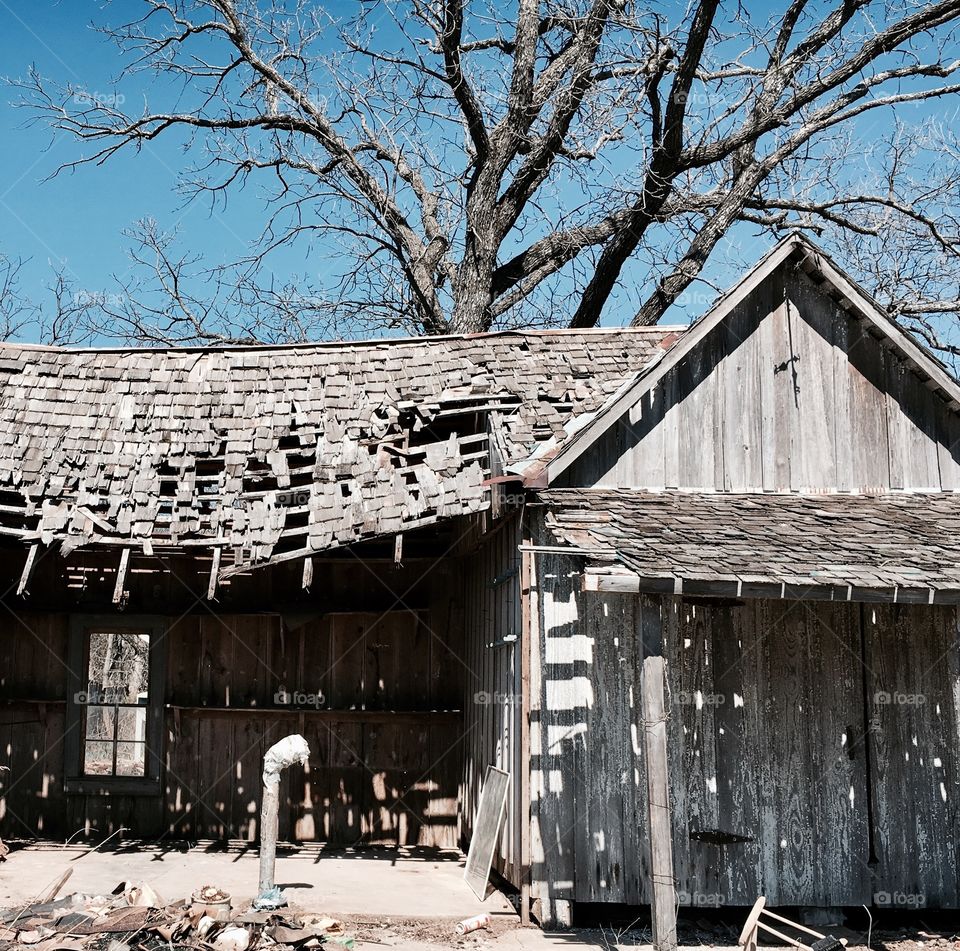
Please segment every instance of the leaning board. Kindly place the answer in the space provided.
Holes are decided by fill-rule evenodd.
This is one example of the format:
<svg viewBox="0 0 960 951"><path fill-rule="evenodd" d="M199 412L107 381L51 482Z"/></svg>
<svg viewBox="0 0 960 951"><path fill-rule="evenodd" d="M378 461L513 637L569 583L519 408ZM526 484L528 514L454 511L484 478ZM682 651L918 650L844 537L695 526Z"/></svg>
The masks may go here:
<svg viewBox="0 0 960 951"><path fill-rule="evenodd" d="M486 772L464 874L464 879L480 901L486 899L486 887L504 813L509 783L509 773L489 765Z"/></svg>

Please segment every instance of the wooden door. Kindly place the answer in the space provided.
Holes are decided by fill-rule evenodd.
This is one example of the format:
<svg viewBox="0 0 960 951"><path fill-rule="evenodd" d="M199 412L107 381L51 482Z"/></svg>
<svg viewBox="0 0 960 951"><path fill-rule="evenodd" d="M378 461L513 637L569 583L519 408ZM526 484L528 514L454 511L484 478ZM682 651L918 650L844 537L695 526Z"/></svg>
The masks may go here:
<svg viewBox="0 0 960 951"><path fill-rule="evenodd" d="M772 905L855 905L870 900L870 837L866 797L868 754L859 614L855 606L798 602L750 601L740 605L716 606L675 602L667 643L671 661L673 774L676 868L682 902L695 905L749 905L762 893Z"/></svg>
<svg viewBox="0 0 960 951"><path fill-rule="evenodd" d="M955 908L960 904L957 869L960 864L960 724L960 674L957 608L903 605L864 605L862 609L867 695L871 729L869 736L874 893L875 904L911 910L940 907Z"/></svg>

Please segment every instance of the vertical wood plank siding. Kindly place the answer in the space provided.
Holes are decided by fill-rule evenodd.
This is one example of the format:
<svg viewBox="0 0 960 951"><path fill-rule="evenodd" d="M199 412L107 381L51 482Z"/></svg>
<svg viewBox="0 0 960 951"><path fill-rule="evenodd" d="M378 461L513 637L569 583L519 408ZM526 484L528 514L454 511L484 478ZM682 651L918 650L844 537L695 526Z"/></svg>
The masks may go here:
<svg viewBox="0 0 960 951"><path fill-rule="evenodd" d="M519 888L522 865L520 824L526 812L521 803L523 758L521 749L522 639L521 552L522 516L515 514L498 523L476 552L465 558L463 573L464 701L464 733L460 823L461 837L465 845L471 837L486 768L492 765L509 772L511 777L505 821L493 867Z"/></svg>
<svg viewBox="0 0 960 951"><path fill-rule="evenodd" d="M735 491L862 491L955 489L960 483L960 418L886 347L801 272L780 271L766 281L560 478L560 484L604 487L679 488Z"/></svg>
<svg viewBox="0 0 960 951"><path fill-rule="evenodd" d="M461 776L463 665L453 609L459 575L448 572L425 601L407 593L415 608L396 601L381 611L331 610L297 614L192 613L171 621L166 636L164 782L161 796L63 795L63 752L68 614L32 612L9 618L0 640L0 763L11 769L0 773L0 836L65 838L83 827L105 835L123 824L131 835L257 840L263 756L269 746L288 733L302 732L312 749L309 768L294 767L284 776L279 830L282 839L454 847L457 843L458 792ZM284 691L293 702L277 700Z"/></svg>
<svg viewBox="0 0 960 951"><path fill-rule="evenodd" d="M957 610L951 607L871 606L852 604L756 600L731 605L580 592L577 559L538 552L536 613L541 637L533 686L532 755L534 812L534 894L548 910L557 901L649 903L649 892L638 671L643 656L637 633L661 627L668 669L670 770L674 815L674 852L680 902L686 905L750 905L760 893L773 905L847 905L911 901L922 907L957 907L960 751L960 648Z"/></svg>

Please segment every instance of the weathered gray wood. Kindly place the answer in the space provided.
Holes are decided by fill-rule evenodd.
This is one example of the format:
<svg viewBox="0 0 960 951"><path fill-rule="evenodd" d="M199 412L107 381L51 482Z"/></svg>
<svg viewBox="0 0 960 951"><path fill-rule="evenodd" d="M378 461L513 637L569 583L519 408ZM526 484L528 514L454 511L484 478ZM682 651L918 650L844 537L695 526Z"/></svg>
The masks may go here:
<svg viewBox="0 0 960 951"><path fill-rule="evenodd" d="M699 832L721 828L718 806L715 717L717 712L715 700L712 622L714 611L710 606L686 604L678 599L669 599L670 622L665 644L670 682L669 759L673 790L674 833L679 847L674 851L679 905L706 905L719 891L715 876L719 872L715 848L701 844L695 837Z"/></svg>
<svg viewBox="0 0 960 951"><path fill-rule="evenodd" d="M261 829L259 855L259 875L258 894L261 895L274 887L275 881L275 867L279 817L279 784L266 784L263 789L261 811Z"/></svg>
<svg viewBox="0 0 960 951"><path fill-rule="evenodd" d="M529 698L529 685L523 683L523 653L529 650L529 618L525 622L521 564L522 522L515 513L496 521L492 530L479 538L479 545L465 558L466 572L463 601L455 609L462 612L465 652L462 670L467 682L465 691L464 756L460 803L460 839L471 839L485 771L490 764L510 773L515 779L509 790L509 805L493 863L496 870L518 887L524 887L525 869L530 863L522 858L524 828L530 802L528 760L522 755L525 690ZM451 644L451 653L459 649Z"/></svg>
<svg viewBox="0 0 960 951"><path fill-rule="evenodd" d="M673 951L677 946L676 917L676 891L674 878L673 845L667 741L667 711L664 697L665 669L663 656L646 657L642 664L642 682L644 725L644 744L651 865L653 944L658 951Z"/></svg>
<svg viewBox="0 0 960 951"><path fill-rule="evenodd" d="M219 574L222 556L222 549L218 547L213 551L208 582L207 595L207 599L211 600L215 599L219 578Z"/></svg>
<svg viewBox="0 0 960 951"><path fill-rule="evenodd" d="M636 401L563 476L563 484L615 487L817 492L952 488L960 483L960 428L956 412L917 376L915 365L870 331L874 325L851 314L801 273L777 272L756 287L712 332L700 335L698 345L658 380L655 390L637 392Z"/></svg>
<svg viewBox="0 0 960 951"><path fill-rule="evenodd" d="M39 548L39 543L34 543L29 548L21 575L17 585L16 592L17 596L23 596L27 589L35 566Z"/></svg>
<svg viewBox="0 0 960 951"><path fill-rule="evenodd" d="M800 239L796 238L783 242L774 249L705 315L693 325L679 345L675 346L631 387L586 425L577 438L566 443L548 464L546 475L536 484L545 485L564 473L568 484L577 484L576 478L565 474L588 450L594 451L604 435L648 389L675 375L681 366L689 361L695 349L710 350L703 344L737 309L757 307L759 287L769 281L773 283L782 278L794 284L805 281L808 286L815 282L798 270L790 270L787 263L792 259L801 261L821 285L823 297L829 296L837 316L849 312L877 347L890 347L898 351L916 373L930 384L928 388L956 409L960 406L960 385L907 335L823 256ZM826 333L823 338L827 344L837 336ZM860 400L868 402L868 393L860 393ZM882 393L882 384L874 380L878 392ZM855 344L857 335L851 335L851 347ZM769 346L763 348L766 356L772 352ZM832 361L824 359L823 364L828 367ZM864 477L870 481L869 467ZM670 487L669 470L665 481ZM790 355L803 358L802 352ZM860 448L868 450L865 442Z"/></svg>
<svg viewBox="0 0 960 951"><path fill-rule="evenodd" d="M121 553L120 561L118 566L112 600L114 604L118 604L122 601L124 594L131 553L129 548L124 548Z"/></svg>
<svg viewBox="0 0 960 951"><path fill-rule="evenodd" d="M957 844L960 840L960 818L955 803L960 773L960 748L957 744L960 688L957 609L890 605L863 607L871 735L871 783L874 805L874 839L877 858L875 900L907 910L956 905L958 891Z"/></svg>

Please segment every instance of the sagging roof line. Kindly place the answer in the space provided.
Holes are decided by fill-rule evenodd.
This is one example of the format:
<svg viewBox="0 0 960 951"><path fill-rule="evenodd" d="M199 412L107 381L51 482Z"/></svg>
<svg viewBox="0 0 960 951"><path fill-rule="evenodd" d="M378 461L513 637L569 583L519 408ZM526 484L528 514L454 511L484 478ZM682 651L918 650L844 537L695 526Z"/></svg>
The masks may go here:
<svg viewBox="0 0 960 951"><path fill-rule="evenodd" d="M621 385L625 376L651 358L667 329L645 328L479 335L372 344L362 350L334 344L308 348L190 351L99 351L0 349L0 533L24 543L59 544L65 553L80 547L208 550L231 547L219 574L237 565L267 564L277 557L297 557L489 509L491 466L527 457L538 443L554 437L571 417L593 410Z"/></svg>
<svg viewBox="0 0 960 951"><path fill-rule="evenodd" d="M459 334L372 338L277 343L169 345L145 346L126 345L110 346L66 346L12 341L0 341L0 354L6 349L47 352L87 354L93 353L136 354L176 353L193 354L234 352L309 351L320 349L363 349L383 346L428 345L434 342L466 341L510 337L536 337L569 335L630 334L663 334L686 331L688 324L662 325L648 326L606 326L583 328L555 328L506 330Z"/></svg>

